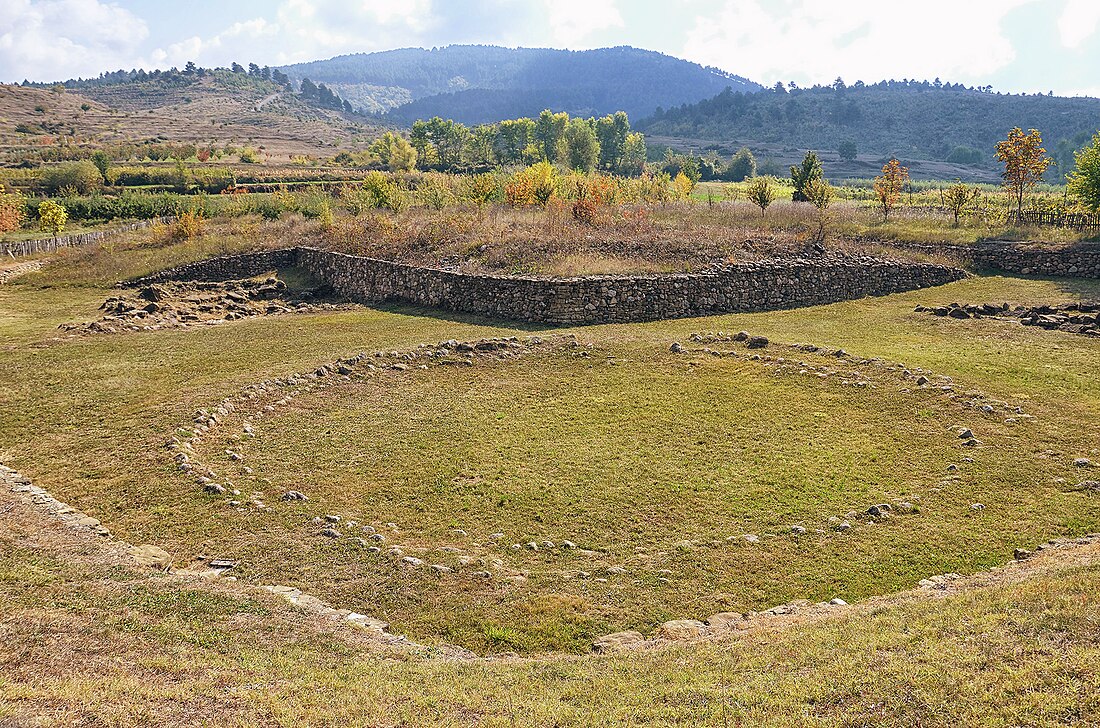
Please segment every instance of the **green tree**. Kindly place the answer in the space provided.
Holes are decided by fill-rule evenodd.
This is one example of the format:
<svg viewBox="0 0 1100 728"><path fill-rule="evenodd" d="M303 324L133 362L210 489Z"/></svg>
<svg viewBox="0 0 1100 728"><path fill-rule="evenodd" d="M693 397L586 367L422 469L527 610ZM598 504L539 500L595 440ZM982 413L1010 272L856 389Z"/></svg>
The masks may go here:
<svg viewBox="0 0 1100 728"><path fill-rule="evenodd" d="M1068 183L1068 191L1084 206L1094 211L1100 210L1100 131L1092 139L1092 144L1075 154L1076 168L1069 176Z"/></svg>
<svg viewBox="0 0 1100 728"><path fill-rule="evenodd" d="M570 120L568 113L563 112L555 113L549 110L543 110L535 123L534 138L541 153L541 158L552 163L558 162L565 154L565 132Z"/></svg>
<svg viewBox="0 0 1100 728"><path fill-rule="evenodd" d="M838 147L838 153L841 159L847 161L854 161L857 157L858 150L855 141L847 140L841 142Z"/></svg>
<svg viewBox="0 0 1100 728"><path fill-rule="evenodd" d="M438 166L448 170L461 165L463 152L469 132L468 128L450 119L445 120L437 116L427 121L419 120L413 123L409 141L415 150L421 167L426 168Z"/></svg>
<svg viewBox="0 0 1100 728"><path fill-rule="evenodd" d="M392 172L401 171L410 171L416 168L418 154L417 150L410 142L399 135L392 132L387 132L372 144L369 149L372 154L378 157L379 161Z"/></svg>
<svg viewBox="0 0 1100 728"><path fill-rule="evenodd" d="M600 148L600 154L599 165L601 169L617 171L620 167L625 148L626 140L631 130L628 115L624 112L620 111L594 121L594 129Z"/></svg>
<svg viewBox="0 0 1100 728"><path fill-rule="evenodd" d="M494 166L496 162L495 148L497 137L497 129L494 125L485 124L475 126L471 131L466 143L465 160L470 167L483 169Z"/></svg>
<svg viewBox="0 0 1100 728"><path fill-rule="evenodd" d="M529 118L501 121L497 127L497 135L495 153L501 164L522 164L530 161L534 161L541 157L535 135L536 125L535 121Z"/></svg>
<svg viewBox="0 0 1100 728"><path fill-rule="evenodd" d="M809 201L806 191L807 186L823 177L823 170L820 160L815 151L808 151L805 156L800 166L790 166L790 173L794 190L792 201Z"/></svg>
<svg viewBox="0 0 1100 728"><path fill-rule="evenodd" d="M632 132L627 137L619 171L621 175L638 176L644 173L647 158L647 149L644 136L640 133Z"/></svg>
<svg viewBox="0 0 1100 728"><path fill-rule="evenodd" d="M944 205L953 213L955 227L959 226L961 215L963 211L977 200L980 195L979 189L956 180L956 183L943 192Z"/></svg>
<svg viewBox="0 0 1100 728"><path fill-rule="evenodd" d="M571 169L592 173L600 162L600 154L601 148L592 124L580 118L571 120L565 132L565 140L567 152L566 160Z"/></svg>
<svg viewBox="0 0 1100 728"><path fill-rule="evenodd" d="M757 172L757 164L754 156L748 147L741 147L733 156L730 163L727 168L725 174L726 179L733 182L741 182L755 176Z"/></svg>
<svg viewBox="0 0 1100 728"><path fill-rule="evenodd" d="M96 165L88 160L67 163L48 168L43 174L40 181L41 187L49 194L65 194L69 193L88 194L100 188L104 179Z"/></svg>
<svg viewBox="0 0 1100 728"><path fill-rule="evenodd" d="M758 176L751 180L746 191L747 198L761 209L762 219L766 214L766 210L775 200L777 196L776 185L774 179L769 176Z"/></svg>
<svg viewBox="0 0 1100 728"><path fill-rule="evenodd" d="M110 157L104 150L97 150L92 154L91 161L99 171L104 180L108 180L108 174L110 166Z"/></svg>

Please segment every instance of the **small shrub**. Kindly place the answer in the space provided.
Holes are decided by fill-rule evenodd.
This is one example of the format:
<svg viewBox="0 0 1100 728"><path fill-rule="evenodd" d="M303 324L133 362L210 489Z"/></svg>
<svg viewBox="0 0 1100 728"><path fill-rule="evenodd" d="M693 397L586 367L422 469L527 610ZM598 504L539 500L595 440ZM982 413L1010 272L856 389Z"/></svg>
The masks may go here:
<svg viewBox="0 0 1100 728"><path fill-rule="evenodd" d="M322 201L320 212L318 219L321 229L327 232L332 230L335 222L335 219L330 205L328 200Z"/></svg>
<svg viewBox="0 0 1100 728"><path fill-rule="evenodd" d="M777 194L775 180L769 176L759 176L752 179L747 188L746 193L748 199L760 208L762 219L766 214L766 209L775 201Z"/></svg>
<svg viewBox="0 0 1100 728"><path fill-rule="evenodd" d="M277 200L271 197L264 197L255 202L255 211L262 216L265 220L274 221L279 219L284 209Z"/></svg>
<svg viewBox="0 0 1100 728"><path fill-rule="evenodd" d="M360 186L369 207L390 210L394 212L400 212L407 207L407 202L396 182L382 172L374 171L368 174Z"/></svg>
<svg viewBox="0 0 1100 728"><path fill-rule="evenodd" d="M189 210L182 213L178 216L172 231L172 237L177 240L190 240L199 237L204 233L205 221L201 213Z"/></svg>
<svg viewBox="0 0 1100 728"><path fill-rule="evenodd" d="M472 175L463 178L463 196L474 204L480 209L499 199L499 189L496 176L488 173Z"/></svg>

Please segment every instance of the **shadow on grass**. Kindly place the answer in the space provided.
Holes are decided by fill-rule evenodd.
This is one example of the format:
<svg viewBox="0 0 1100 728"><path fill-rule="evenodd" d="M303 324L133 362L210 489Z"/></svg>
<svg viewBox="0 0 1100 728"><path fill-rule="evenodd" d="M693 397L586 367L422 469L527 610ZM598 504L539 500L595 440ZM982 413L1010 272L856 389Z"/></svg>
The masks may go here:
<svg viewBox="0 0 1100 728"><path fill-rule="evenodd" d="M577 325L558 325L487 317L474 314L395 302L393 303L382 303L362 304L368 308L385 313L430 318L459 324L511 329L531 333L540 333L577 328Z"/></svg>

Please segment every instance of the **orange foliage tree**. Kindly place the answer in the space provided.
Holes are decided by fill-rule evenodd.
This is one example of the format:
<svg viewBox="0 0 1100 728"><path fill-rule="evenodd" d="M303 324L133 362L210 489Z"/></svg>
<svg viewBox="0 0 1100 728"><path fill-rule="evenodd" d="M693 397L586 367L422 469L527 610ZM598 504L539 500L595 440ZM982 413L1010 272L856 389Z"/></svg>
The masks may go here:
<svg viewBox="0 0 1100 728"><path fill-rule="evenodd" d="M24 221L25 199L19 192L7 193L4 186L0 183L0 234L20 229Z"/></svg>
<svg viewBox="0 0 1100 728"><path fill-rule="evenodd" d="M1005 185L1016 198L1018 215L1022 213L1022 207L1024 194L1042 180L1043 175L1053 161L1046 156L1046 151L1042 144L1042 138L1039 130L1031 129L1026 135L1018 126L1009 132L1006 140L996 143L996 156L1006 166L1002 176Z"/></svg>
<svg viewBox="0 0 1100 728"><path fill-rule="evenodd" d="M902 166L898 159L892 159L882 167L882 175L874 179L874 192L884 214L884 222L887 222L890 211L895 207L900 199L905 186L909 179L909 172L907 167Z"/></svg>

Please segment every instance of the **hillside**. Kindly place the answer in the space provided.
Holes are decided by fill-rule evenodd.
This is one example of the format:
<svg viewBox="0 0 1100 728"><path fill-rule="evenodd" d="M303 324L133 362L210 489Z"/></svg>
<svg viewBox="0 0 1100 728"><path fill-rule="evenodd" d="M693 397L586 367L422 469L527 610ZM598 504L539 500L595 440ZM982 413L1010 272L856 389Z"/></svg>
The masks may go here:
<svg viewBox="0 0 1100 728"><path fill-rule="evenodd" d="M751 95L727 90L714 98L678 108L662 110L636 124L644 133L668 137L767 146L779 145L801 149L836 150L842 141L854 141L866 164L893 155L904 161L949 162L970 169L979 177L996 170L993 147L1013 127L1041 129L1049 152L1063 166L1061 171L1053 170L1051 179L1059 179L1072 162L1072 150L1087 142L1089 136L1100 126L1100 99L998 94L949 85L885 82L879 84L768 91Z"/></svg>
<svg viewBox="0 0 1100 728"><path fill-rule="evenodd" d="M334 147L351 148L371 142L378 124L340 112L313 107L275 84L239 74L221 73L185 81L161 79L105 84L66 90L0 85L0 160L9 162L72 157L73 148L90 148L155 140L215 145L235 144L261 147L267 156L284 161L295 154L332 155Z"/></svg>
<svg viewBox="0 0 1100 728"><path fill-rule="evenodd" d="M546 108L578 115L606 114L623 109L633 118L645 117L660 106L675 106L708 98L728 87L747 92L759 90L759 86L743 78L655 52L626 47L580 51L482 46L452 46L433 50L407 49L345 56L282 68L293 79L309 78L330 85L358 109L384 114L401 123L437 115L473 124L534 115Z"/></svg>

